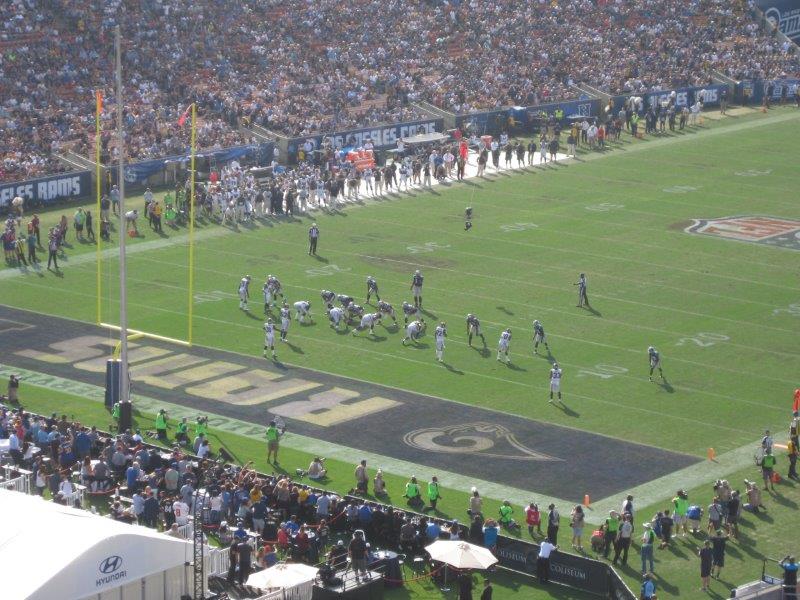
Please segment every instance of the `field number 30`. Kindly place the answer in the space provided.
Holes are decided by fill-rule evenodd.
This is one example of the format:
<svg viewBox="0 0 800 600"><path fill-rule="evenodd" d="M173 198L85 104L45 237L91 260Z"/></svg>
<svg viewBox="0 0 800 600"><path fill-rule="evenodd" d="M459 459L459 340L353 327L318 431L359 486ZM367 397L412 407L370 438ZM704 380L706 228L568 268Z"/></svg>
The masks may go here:
<svg viewBox="0 0 800 600"><path fill-rule="evenodd" d="M629 371L626 368L613 365L603 364L597 364L591 369L583 369L578 372L577 377L590 376L595 376L604 379L609 379L616 375L623 375Z"/></svg>
<svg viewBox="0 0 800 600"><path fill-rule="evenodd" d="M701 332L692 337L687 337L681 338L676 344L676 346L682 346L686 344L693 343L700 347L707 347L715 345L715 343L728 341L730 338L723 334Z"/></svg>
<svg viewBox="0 0 800 600"><path fill-rule="evenodd" d="M792 316L800 317L800 303L789 304L787 308L773 309L773 315L779 315L785 313Z"/></svg>

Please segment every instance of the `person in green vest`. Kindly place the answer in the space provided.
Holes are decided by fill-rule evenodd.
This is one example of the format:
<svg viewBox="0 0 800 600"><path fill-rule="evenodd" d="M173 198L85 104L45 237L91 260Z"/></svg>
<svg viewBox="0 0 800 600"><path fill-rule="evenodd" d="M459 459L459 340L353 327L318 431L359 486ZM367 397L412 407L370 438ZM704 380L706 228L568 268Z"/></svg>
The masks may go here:
<svg viewBox="0 0 800 600"><path fill-rule="evenodd" d="M268 452L267 459L268 463L272 462L271 458L274 453L274 464L279 465L278 459L279 441L280 434L275 421L270 421L269 425L266 431L266 435L268 448Z"/></svg>
<svg viewBox="0 0 800 600"><path fill-rule="evenodd" d="M687 535L688 520L687 515L689 504L687 493L683 490L678 490L676 497L672 501L674 509L673 510L673 518L675 525L675 531L676 537L680 532L683 526L683 537Z"/></svg>
<svg viewBox="0 0 800 600"><path fill-rule="evenodd" d="M774 468L776 464L776 458L772 453L772 449L768 447L761 461L761 466L764 483L764 490L768 490L769 487L773 491L775 490L774 485L773 476Z"/></svg>
<svg viewBox="0 0 800 600"><path fill-rule="evenodd" d="M188 444L188 427L187 418L183 417L176 427L176 441L182 445Z"/></svg>
<svg viewBox="0 0 800 600"><path fill-rule="evenodd" d="M196 421L195 428L195 437L202 435L206 438L208 438L208 417L204 416L198 416Z"/></svg>
<svg viewBox="0 0 800 600"><path fill-rule="evenodd" d="M119 402L115 402L112 407L111 416L115 424L119 422L121 410L121 407Z"/></svg>
<svg viewBox="0 0 800 600"><path fill-rule="evenodd" d="M437 476L433 476L428 484L427 488L427 492L430 505L432 510L436 511L436 507L437 503L440 498L440 489Z"/></svg>
<svg viewBox="0 0 800 600"><path fill-rule="evenodd" d="M609 516L605 521L604 537L605 541L604 550L604 558L608 558L611 549L617 537L619 529L620 521L618 513L612 510L609 514Z"/></svg>
<svg viewBox="0 0 800 600"><path fill-rule="evenodd" d="M155 425L157 436L160 441L167 441L167 431L168 425L167 421L168 417L165 409L160 409L156 417L155 421Z"/></svg>
<svg viewBox="0 0 800 600"><path fill-rule="evenodd" d="M514 511L509 500L504 500L502 504L499 509L499 522L505 527L509 529L513 529L519 526L514 522L513 515Z"/></svg>
<svg viewBox="0 0 800 600"><path fill-rule="evenodd" d="M631 133L633 137L637 137L638 123L640 118L638 113L634 112L631 117Z"/></svg>
<svg viewBox="0 0 800 600"><path fill-rule="evenodd" d="M420 487L415 477L411 477L410 481L406 484L404 496L407 500L408 505L415 508L422 504Z"/></svg>

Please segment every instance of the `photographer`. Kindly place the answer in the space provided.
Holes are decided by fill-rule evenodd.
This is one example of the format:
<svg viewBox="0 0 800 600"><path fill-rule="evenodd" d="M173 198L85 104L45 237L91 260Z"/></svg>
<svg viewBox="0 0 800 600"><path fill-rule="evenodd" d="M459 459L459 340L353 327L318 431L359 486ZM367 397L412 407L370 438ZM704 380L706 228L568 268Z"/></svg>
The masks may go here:
<svg viewBox="0 0 800 600"><path fill-rule="evenodd" d="M8 401L15 404L19 402L18 397L19 383L21 379L17 374L11 374L9 378L8 388L7 392Z"/></svg>
<svg viewBox="0 0 800 600"><path fill-rule="evenodd" d="M788 555L779 562L784 571L783 582L783 598L786 600L796 600L797 596L797 583L798 565L794 556Z"/></svg>
<svg viewBox="0 0 800 600"><path fill-rule="evenodd" d="M167 430L168 426L167 421L168 417L167 413L165 409L160 409L156 417L155 422L155 427L158 439L163 442L167 442Z"/></svg>

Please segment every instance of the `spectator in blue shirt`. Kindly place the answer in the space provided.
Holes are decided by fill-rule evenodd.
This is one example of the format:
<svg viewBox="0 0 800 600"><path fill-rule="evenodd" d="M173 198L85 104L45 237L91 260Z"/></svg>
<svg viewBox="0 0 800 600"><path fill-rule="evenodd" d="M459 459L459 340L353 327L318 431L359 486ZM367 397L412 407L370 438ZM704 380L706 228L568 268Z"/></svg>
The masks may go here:
<svg viewBox="0 0 800 600"><path fill-rule="evenodd" d="M644 575L644 580L641 587L641 598L644 600L650 600L654 598L656 590L655 584L652 580L652 577L649 573Z"/></svg>
<svg viewBox="0 0 800 600"><path fill-rule="evenodd" d="M438 539L441 533L441 529L439 525L434 521L430 521L427 526L426 531L426 536L429 541L434 541Z"/></svg>
<svg viewBox="0 0 800 600"><path fill-rule="evenodd" d="M371 523L372 519L372 511L370 507L366 504L362 504L358 510L358 519L361 527L366 527Z"/></svg>
<svg viewBox="0 0 800 600"><path fill-rule="evenodd" d="M496 545L498 537L499 530L495 521L489 518L485 523L483 527L484 546L491 549Z"/></svg>
<svg viewBox="0 0 800 600"><path fill-rule="evenodd" d="M75 451L79 459L82 459L89 455L91 450L91 440L89 436L85 431L81 430L75 437L74 444Z"/></svg>
<svg viewBox="0 0 800 600"><path fill-rule="evenodd" d="M131 466L127 468L126 473L126 481L128 489L128 493L132 494L136 491L138 483L138 479L141 473L138 462L134 462Z"/></svg>

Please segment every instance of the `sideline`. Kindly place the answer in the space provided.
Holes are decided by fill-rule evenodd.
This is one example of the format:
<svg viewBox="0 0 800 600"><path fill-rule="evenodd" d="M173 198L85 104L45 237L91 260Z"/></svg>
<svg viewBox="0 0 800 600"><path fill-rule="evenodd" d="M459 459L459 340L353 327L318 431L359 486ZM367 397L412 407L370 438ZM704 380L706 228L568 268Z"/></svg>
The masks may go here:
<svg viewBox="0 0 800 600"><path fill-rule="evenodd" d="M627 492L633 494L639 507L648 507L660 501L669 501L678 488L691 488L725 477L749 464L760 441L755 441L717 456L714 462L703 461L633 488ZM287 432L282 439L282 444L291 449L312 454L317 454L354 464L364 458L374 467L401 477L416 476L423 465L359 450L341 445ZM522 508L533 500L543 507L553 503L563 511L574 504L580 503L580 499L566 499L544 496L533 491L524 490L436 469L437 474L445 487L467 493L471 486L476 486L483 496L499 501L508 500ZM0 379L14 373L22 376L26 384L50 390L66 392L101 404L104 400L104 388L5 364L0 363ZM265 427L208 412L209 423L214 429L263 442ZM138 410L155 414L161 408L165 408L175 418L185 417L193 419L198 413L186 407L133 393L131 398ZM586 521L595 525L602 523L608 511L618 509L623 498L619 497L607 497L592 503Z"/></svg>

